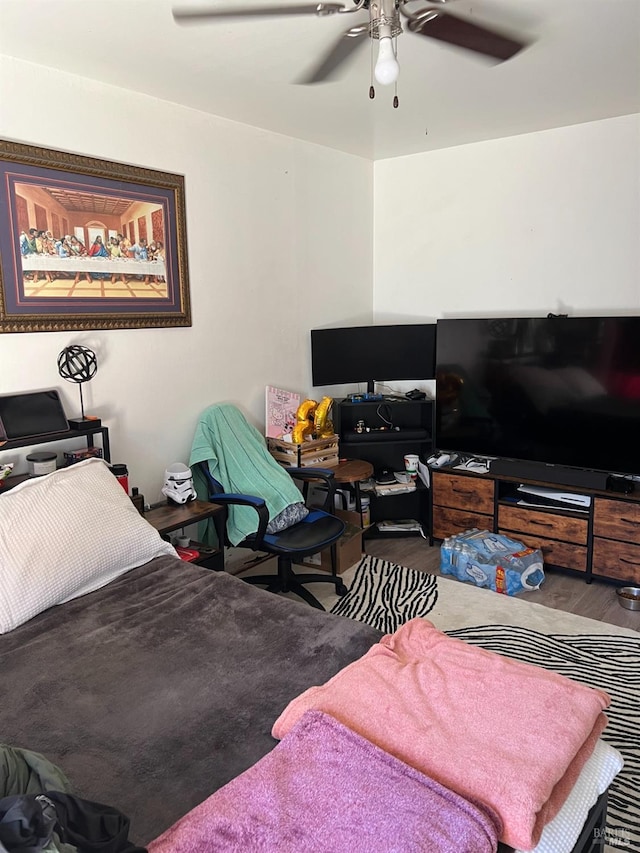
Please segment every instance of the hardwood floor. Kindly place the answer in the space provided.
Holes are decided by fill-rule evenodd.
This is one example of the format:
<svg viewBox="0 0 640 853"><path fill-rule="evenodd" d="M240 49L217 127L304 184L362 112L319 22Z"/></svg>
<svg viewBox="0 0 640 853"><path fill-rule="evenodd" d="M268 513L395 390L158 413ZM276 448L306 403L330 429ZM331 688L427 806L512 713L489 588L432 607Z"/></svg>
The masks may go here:
<svg viewBox="0 0 640 853"><path fill-rule="evenodd" d="M629 611L619 606L613 585L599 581L587 585L581 577L556 570L545 568L545 580L540 590L522 593L522 599L585 617L640 631L640 611ZM365 540L365 552L402 565L440 575L440 550L438 546L430 547L424 539L416 536L395 538L372 537Z"/></svg>

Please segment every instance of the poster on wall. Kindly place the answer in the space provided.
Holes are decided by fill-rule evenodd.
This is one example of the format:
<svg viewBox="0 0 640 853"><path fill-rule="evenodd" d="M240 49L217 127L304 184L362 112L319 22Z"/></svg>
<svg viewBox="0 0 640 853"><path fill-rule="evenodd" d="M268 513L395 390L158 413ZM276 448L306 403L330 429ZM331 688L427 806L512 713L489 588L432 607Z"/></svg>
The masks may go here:
<svg viewBox="0 0 640 853"><path fill-rule="evenodd" d="M271 386L266 386L265 393L265 437L280 438L291 433L296 423L296 413L301 401L300 394Z"/></svg>
<svg viewBox="0 0 640 853"><path fill-rule="evenodd" d="M184 176L42 148L0 139L0 333L191 326L185 215Z"/></svg>

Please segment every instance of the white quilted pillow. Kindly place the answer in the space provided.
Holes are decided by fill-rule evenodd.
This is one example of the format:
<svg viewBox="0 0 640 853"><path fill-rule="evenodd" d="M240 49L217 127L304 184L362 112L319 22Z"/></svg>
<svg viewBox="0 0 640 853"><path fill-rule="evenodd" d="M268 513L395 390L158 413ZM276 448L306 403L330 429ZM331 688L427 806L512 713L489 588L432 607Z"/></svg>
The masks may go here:
<svg viewBox="0 0 640 853"><path fill-rule="evenodd" d="M0 635L9 631L50 607L102 587L118 576L163 554L177 553L139 513L103 460L90 459L44 476L27 480L0 496Z"/></svg>
<svg viewBox="0 0 640 853"><path fill-rule="evenodd" d="M531 853L571 853L581 833L589 812L599 797L609 786L623 766L623 759L619 751L600 739L597 743L593 753L585 764L567 799L554 819L545 826L538 844Z"/></svg>

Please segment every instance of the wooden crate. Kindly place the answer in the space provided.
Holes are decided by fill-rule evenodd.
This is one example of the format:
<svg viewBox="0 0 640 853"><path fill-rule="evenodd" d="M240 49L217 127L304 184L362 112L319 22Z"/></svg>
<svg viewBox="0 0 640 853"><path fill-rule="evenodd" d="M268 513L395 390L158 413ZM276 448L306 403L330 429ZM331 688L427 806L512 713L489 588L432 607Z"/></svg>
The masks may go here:
<svg viewBox="0 0 640 853"><path fill-rule="evenodd" d="M280 439L267 438L267 445L272 455L280 464L291 467L336 467L339 462L339 445L338 434L327 438L304 441L300 446Z"/></svg>

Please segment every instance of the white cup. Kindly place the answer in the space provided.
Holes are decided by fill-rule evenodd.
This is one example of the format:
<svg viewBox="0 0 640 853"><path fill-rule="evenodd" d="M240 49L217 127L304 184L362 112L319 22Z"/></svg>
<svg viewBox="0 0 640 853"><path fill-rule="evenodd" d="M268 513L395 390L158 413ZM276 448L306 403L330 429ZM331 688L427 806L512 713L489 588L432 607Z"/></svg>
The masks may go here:
<svg viewBox="0 0 640 853"><path fill-rule="evenodd" d="M408 454L404 456L405 469L410 475L412 480L416 479L417 476L419 457L417 454Z"/></svg>

